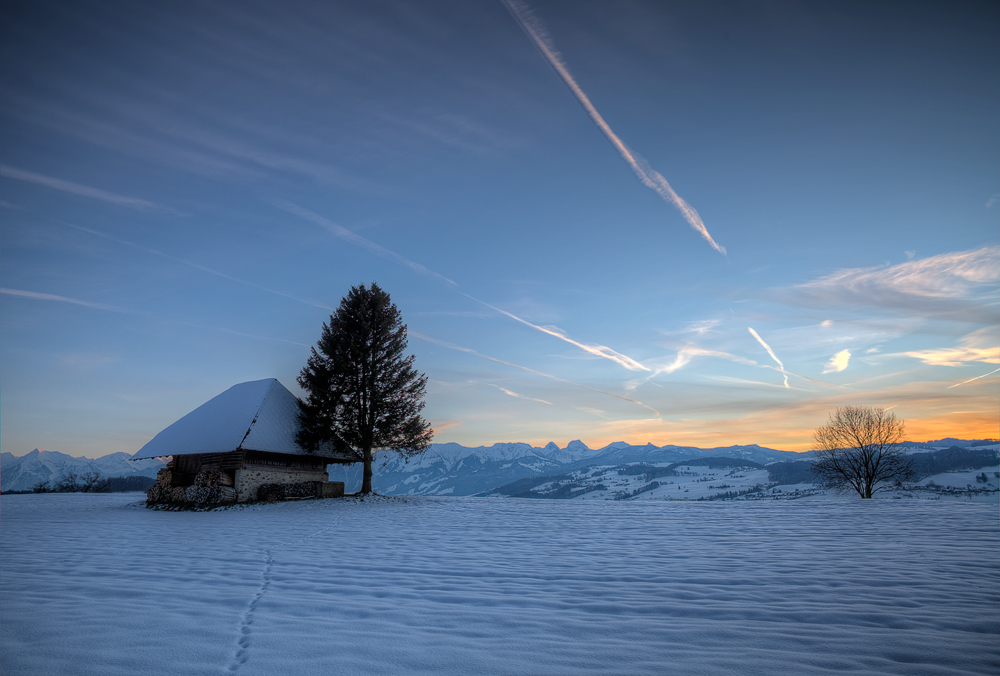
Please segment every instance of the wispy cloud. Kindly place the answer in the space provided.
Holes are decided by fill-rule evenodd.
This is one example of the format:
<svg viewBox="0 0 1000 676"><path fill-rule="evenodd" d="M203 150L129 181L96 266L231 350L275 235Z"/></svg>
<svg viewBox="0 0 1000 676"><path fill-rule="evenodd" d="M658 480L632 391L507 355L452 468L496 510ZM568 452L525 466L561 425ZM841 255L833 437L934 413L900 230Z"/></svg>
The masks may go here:
<svg viewBox="0 0 1000 676"><path fill-rule="evenodd" d="M107 121L111 116L104 114L83 114L77 111L77 106L69 108L58 107L38 99L8 92L4 92L0 97L5 112L23 120L44 126L58 133L82 140L120 153L202 176L215 178L224 177L228 178L259 179L262 173L243 164L225 160L217 155L194 151L173 139L156 138L145 130L137 133Z"/></svg>
<svg viewBox="0 0 1000 676"><path fill-rule="evenodd" d="M410 331L408 335L446 348L462 352L499 364L520 370L563 383L602 394L640 406L655 413L658 418L662 415L656 409L637 400L571 381L533 369L485 355L470 348L463 347L427 336L416 332Z"/></svg>
<svg viewBox="0 0 1000 676"><path fill-rule="evenodd" d="M116 354L105 354L90 352L73 352L60 355L57 360L62 367L70 369L79 369L86 370L98 368L121 360L120 356Z"/></svg>
<svg viewBox="0 0 1000 676"><path fill-rule="evenodd" d="M982 328L967 335L962 338L958 347L903 352L902 355L918 359L928 365L957 367L969 362L1000 363L1000 345L996 345L996 326Z"/></svg>
<svg viewBox="0 0 1000 676"><path fill-rule="evenodd" d="M282 210L314 223L324 228L339 238L350 243L365 249L375 255L401 264L422 275L442 281L452 286L457 286L456 282L372 241L345 228L316 213L285 200L274 200L272 204Z"/></svg>
<svg viewBox="0 0 1000 676"><path fill-rule="evenodd" d="M687 330L698 335L702 335L712 330L722 322L717 319L711 319L709 320L701 320L689 322L687 326Z"/></svg>
<svg viewBox="0 0 1000 676"><path fill-rule="evenodd" d="M679 348L673 360L653 366L651 374L645 377L629 381L625 385L626 390L631 391L648 382L659 375L673 373L687 366L696 357L708 357L721 359L753 367L777 371L784 376L784 385L761 383L770 387L782 387L786 389L799 389L789 386L787 376L791 375L821 387L832 389L843 389L837 386L831 385L785 369L779 360L778 367L758 363L754 360L722 351L703 348L695 345L687 345ZM731 378L732 382L740 382L748 384L757 382L735 378ZM707 376L712 379L725 380L725 376Z"/></svg>
<svg viewBox="0 0 1000 676"><path fill-rule="evenodd" d="M759 335L753 328L748 327L748 330L753 336L765 349L771 357L778 365L784 379L784 387L789 388L787 374L784 366L780 359L776 355L772 349Z"/></svg>
<svg viewBox="0 0 1000 676"><path fill-rule="evenodd" d="M603 345L582 343L571 338L564 332L556 327L536 325L513 314L478 299L465 293L459 292L464 296L496 311L516 321L548 335L552 336L577 347L592 355L610 360L632 371L650 371L650 369L635 360L612 349Z"/></svg>
<svg viewBox="0 0 1000 676"><path fill-rule="evenodd" d="M722 254L726 254L725 248L716 243L708 231L697 211L678 195L664 177L658 172L650 167L644 159L626 146L610 127L591 102L572 76L543 24L526 4L517 0L502 0L510 13L571 91L596 125L605 135L644 185L655 191L663 200L677 208L692 227L716 250Z"/></svg>
<svg viewBox="0 0 1000 676"><path fill-rule="evenodd" d="M272 152L265 149L242 142L233 137L206 131L197 127L177 124L172 118L160 119L155 108L151 108L143 113L147 120L151 118L156 119L158 130L167 135L176 137L194 143L222 156L246 163L252 167L258 167L278 172L296 174L308 177L321 183L351 190L365 194L385 195L389 191L333 166L285 154Z"/></svg>
<svg viewBox="0 0 1000 676"><path fill-rule="evenodd" d="M823 371L824 374L844 371L848 366L851 355L851 352L847 349L845 349L832 356Z"/></svg>
<svg viewBox="0 0 1000 676"><path fill-rule="evenodd" d="M218 331L242 337L259 340L279 342L294 345L299 347L308 348L313 347L310 345L285 339L246 333L218 327L205 327L192 324L187 324L202 329Z"/></svg>
<svg viewBox="0 0 1000 676"><path fill-rule="evenodd" d="M832 306L848 307L869 306L883 307L924 316L988 324L996 324L996 285L1000 278L1000 246L989 246L978 249L944 254L885 267L859 268L841 270L785 291L784 295L795 302L828 310Z"/></svg>
<svg viewBox="0 0 1000 676"><path fill-rule="evenodd" d="M109 305L82 300L58 295L15 289L0 288L0 294L8 295L36 300L67 303L91 308L124 314L134 314L129 310Z"/></svg>
<svg viewBox="0 0 1000 676"><path fill-rule="evenodd" d="M98 231L68 223L62 222L65 226L149 253L220 278L301 303L333 312L336 308L303 299L238 278L227 274L171 255L155 249L126 240Z"/></svg>
<svg viewBox="0 0 1000 676"><path fill-rule="evenodd" d="M960 347L956 348L945 348L904 352L903 355L921 360L925 364L933 366L944 366L957 367L969 362L1000 363L998 356L1000 348L979 348Z"/></svg>
<svg viewBox="0 0 1000 676"><path fill-rule="evenodd" d="M7 165L0 165L0 176L44 186L56 190L116 205L145 211L152 210L165 210L162 206L146 200L130 197L84 185L46 176Z"/></svg>
<svg viewBox="0 0 1000 676"><path fill-rule="evenodd" d="M253 339L286 343L306 348L311 347L305 344L284 339L245 333L219 327L209 327L189 322L178 320L166 320L149 312L143 312L57 295L16 289L0 288L0 294L50 302L59 302L77 305L94 309L142 317L153 317L161 321L165 321L171 324L180 325L210 331L217 331Z"/></svg>
<svg viewBox="0 0 1000 676"><path fill-rule="evenodd" d="M523 395L492 383L487 383L490 385L500 390L509 396L530 401L538 402L549 405L553 405L552 402Z"/></svg>
<svg viewBox="0 0 1000 676"><path fill-rule="evenodd" d="M826 422L830 411L845 405L869 405L894 409L906 422L907 438L916 441L954 436L956 428L969 438L996 438L999 422L994 385L977 387L972 384L948 390L939 380L923 380L916 371L913 377L897 379L883 387L859 389L839 389L787 397L776 391L769 396L735 387L715 388L708 392L687 391L664 405L669 412L665 419L629 420L614 418L600 427L578 428L576 433L593 446L621 439L643 439L648 435L658 445L665 443L700 446L731 445L738 440L786 450L806 451L815 447L811 440L814 429Z"/></svg>
<svg viewBox="0 0 1000 676"><path fill-rule="evenodd" d="M462 421L452 421L433 425L432 427L435 434L436 435L445 430L462 425Z"/></svg>
<svg viewBox="0 0 1000 676"><path fill-rule="evenodd" d="M679 350L673 362L666 366L657 370L661 373L671 373L687 365L693 357L700 356L719 358L747 365L758 366L757 362L753 360L735 355L723 351L711 350L691 345L683 347Z"/></svg>
<svg viewBox="0 0 1000 676"><path fill-rule="evenodd" d="M498 132L468 118L450 112L446 113L429 110L408 111L405 116L386 114L379 116L389 125L398 126L408 139L413 139L415 134L441 145L465 152L485 157L494 156L505 149L522 144L522 140Z"/></svg>
<svg viewBox="0 0 1000 676"><path fill-rule="evenodd" d="M314 212L284 200L276 200L272 203L280 209L321 226L340 238L381 257L403 264L418 273L444 282L453 287L458 287L457 283L448 278L375 243L345 228ZM610 360L632 371L649 371L649 369L633 359L602 345L585 343L572 339L564 332L556 327L536 325L518 316L459 291L465 297L536 330L564 341L577 347L590 354Z"/></svg>
<svg viewBox="0 0 1000 676"><path fill-rule="evenodd" d="M785 389L783 385L771 382L771 383L721 375L709 375L705 377L711 380L730 384L743 385L749 385L757 387L761 387Z"/></svg>
<svg viewBox="0 0 1000 676"><path fill-rule="evenodd" d="M735 355L721 351L707 349L693 345L686 345L678 349L673 360L653 366L652 371L648 376L632 380L625 383L625 389L631 391L648 382L659 375L673 373L687 366L694 357L713 357L753 366L759 366L755 361Z"/></svg>

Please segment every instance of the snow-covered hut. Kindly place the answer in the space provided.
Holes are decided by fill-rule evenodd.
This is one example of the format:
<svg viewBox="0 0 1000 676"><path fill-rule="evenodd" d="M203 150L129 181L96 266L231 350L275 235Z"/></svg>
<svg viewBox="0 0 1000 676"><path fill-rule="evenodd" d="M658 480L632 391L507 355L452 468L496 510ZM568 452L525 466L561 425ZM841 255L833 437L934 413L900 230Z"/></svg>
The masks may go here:
<svg viewBox="0 0 1000 676"><path fill-rule="evenodd" d="M173 456L166 469L161 471L148 495L150 503L192 503L245 502L285 495L327 497L343 493L343 483L328 481L327 465L333 463L354 463L362 458L351 449L326 448L311 454L296 442L299 409L297 398L274 378L237 384L210 400L159 433L136 454L133 459ZM265 486L267 495L258 495L258 489Z"/></svg>

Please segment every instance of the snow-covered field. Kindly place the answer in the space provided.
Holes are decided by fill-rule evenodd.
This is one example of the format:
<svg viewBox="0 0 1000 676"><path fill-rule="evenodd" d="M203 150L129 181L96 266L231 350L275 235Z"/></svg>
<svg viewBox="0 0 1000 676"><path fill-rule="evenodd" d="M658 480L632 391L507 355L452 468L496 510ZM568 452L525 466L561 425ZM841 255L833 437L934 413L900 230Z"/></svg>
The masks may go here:
<svg viewBox="0 0 1000 676"><path fill-rule="evenodd" d="M0 503L0 669L5 674L370 674L1000 674L1000 527L997 503L911 500L805 500L762 502L700 502L553 500L419 497L306 501L199 513L147 511L137 495L4 495Z"/></svg>

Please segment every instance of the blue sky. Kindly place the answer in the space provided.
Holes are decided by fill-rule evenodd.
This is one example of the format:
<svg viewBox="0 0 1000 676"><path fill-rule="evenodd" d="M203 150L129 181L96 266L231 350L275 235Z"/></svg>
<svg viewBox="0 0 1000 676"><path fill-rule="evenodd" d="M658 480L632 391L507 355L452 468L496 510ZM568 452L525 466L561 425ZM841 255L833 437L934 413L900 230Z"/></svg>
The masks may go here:
<svg viewBox="0 0 1000 676"><path fill-rule="evenodd" d="M235 383L274 376L291 389L324 322L352 285L378 281L403 312L417 366L429 379L425 412L439 440L475 445L504 441L717 445L748 443L804 451L831 409L848 404L886 406L906 420L910 439L998 436L1000 424L1000 127L996 3L574 2L76 2L4 2L0 24L0 446L20 456L36 447L89 457L138 449L165 426Z"/></svg>

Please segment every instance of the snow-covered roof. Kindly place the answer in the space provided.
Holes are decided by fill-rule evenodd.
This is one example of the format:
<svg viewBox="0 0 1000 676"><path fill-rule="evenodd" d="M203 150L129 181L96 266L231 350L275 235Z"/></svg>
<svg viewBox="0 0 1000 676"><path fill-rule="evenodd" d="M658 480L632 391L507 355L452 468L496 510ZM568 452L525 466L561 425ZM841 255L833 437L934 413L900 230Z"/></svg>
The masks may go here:
<svg viewBox="0 0 1000 676"><path fill-rule="evenodd" d="M229 452L242 449L291 454L307 454L306 450L296 443L299 407L297 398L275 379L270 378L237 384L197 408L160 432L135 455L133 459L194 454Z"/></svg>

